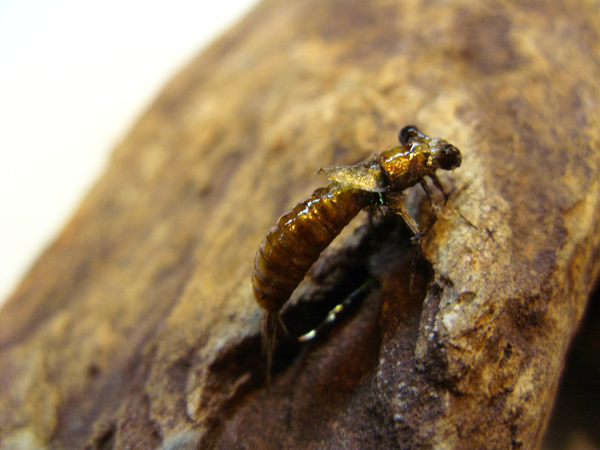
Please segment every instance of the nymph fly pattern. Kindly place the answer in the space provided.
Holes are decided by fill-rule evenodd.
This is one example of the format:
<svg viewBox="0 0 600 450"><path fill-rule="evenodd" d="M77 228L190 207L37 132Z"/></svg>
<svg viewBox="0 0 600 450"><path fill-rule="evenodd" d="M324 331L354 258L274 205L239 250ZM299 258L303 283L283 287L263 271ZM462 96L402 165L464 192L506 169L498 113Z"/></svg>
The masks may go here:
<svg viewBox="0 0 600 450"><path fill-rule="evenodd" d="M378 154L353 166L333 166L320 169L319 173L327 174L330 182L327 187L318 189L310 196L281 217L260 244L256 255L252 279L254 293L257 303L266 310L263 326L263 338L268 357L269 371L273 351L276 344L276 336L280 321L279 312L320 254L360 211L369 207L386 206L403 218L415 235L413 241L418 244L423 235L414 219L410 216L403 202L402 191L420 183L433 205L432 193L424 178L429 177L446 198L448 197L435 173L437 169L450 170L460 167L462 159L460 151L443 139L428 137L413 126L407 126L399 132L400 145Z"/></svg>

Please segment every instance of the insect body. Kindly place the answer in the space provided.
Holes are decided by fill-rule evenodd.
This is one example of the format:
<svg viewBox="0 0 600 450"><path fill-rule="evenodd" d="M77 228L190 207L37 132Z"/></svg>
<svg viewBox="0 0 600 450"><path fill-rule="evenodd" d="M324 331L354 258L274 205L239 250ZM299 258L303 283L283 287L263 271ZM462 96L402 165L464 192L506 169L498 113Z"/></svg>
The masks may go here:
<svg viewBox="0 0 600 450"><path fill-rule="evenodd" d="M413 126L407 126L399 132L400 145L378 154L358 164L349 166L333 166L320 169L318 173L325 173L331 181L327 187L318 189L310 196L281 217L260 244L256 255L252 278L254 294L257 302L266 312L263 324L263 335L270 370L272 353L275 346L277 329L280 325L279 312L320 254L361 210L376 206L387 206L395 213L400 214L415 234L415 243L423 236L417 224L408 213L402 198L402 192L420 182L432 202L432 194L423 177L429 177L446 198L448 197L435 173L437 169L451 170L461 166L461 155L458 149L441 138L430 138Z"/></svg>

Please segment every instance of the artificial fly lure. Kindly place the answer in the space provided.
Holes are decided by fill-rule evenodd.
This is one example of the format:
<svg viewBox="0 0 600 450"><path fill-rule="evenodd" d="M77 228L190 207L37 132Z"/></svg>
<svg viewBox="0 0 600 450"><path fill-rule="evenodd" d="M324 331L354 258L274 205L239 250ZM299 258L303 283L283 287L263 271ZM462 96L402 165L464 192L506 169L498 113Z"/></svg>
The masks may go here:
<svg viewBox="0 0 600 450"><path fill-rule="evenodd" d="M424 235L433 226L433 221L428 224L427 230L421 232L417 223L409 214L403 200L403 190L420 183L436 212L433 194L424 178L429 177L447 200L448 196L436 174L436 169L451 170L460 167L462 160L461 152L454 146L441 138L430 138L413 126L406 126L399 132L399 140L401 145L374 155L368 159L355 165L327 167L320 169L318 173L327 175L330 181L327 187L317 189L313 194L284 214L270 230L258 247L252 276L253 290L257 303L266 311L263 323L263 344L267 354L269 375L271 370L272 357L276 342L278 328L285 329L279 315L281 309L322 252L354 217L363 209L385 206L402 217L414 234L413 242L418 245Z"/></svg>

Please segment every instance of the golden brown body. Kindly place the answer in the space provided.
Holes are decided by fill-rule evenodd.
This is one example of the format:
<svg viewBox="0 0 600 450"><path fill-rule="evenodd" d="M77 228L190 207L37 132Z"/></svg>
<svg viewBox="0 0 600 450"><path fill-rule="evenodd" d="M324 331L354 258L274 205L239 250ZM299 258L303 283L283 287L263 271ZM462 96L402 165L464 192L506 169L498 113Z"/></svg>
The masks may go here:
<svg viewBox="0 0 600 450"><path fill-rule="evenodd" d="M401 215L415 234L417 243L422 235L417 224L408 213L402 200L402 191L418 183L422 185L431 201L431 192L423 177L431 178L435 186L448 197L435 173L437 169L451 170L461 166L461 155L458 149L442 139L428 137L411 125L400 130L399 138L401 145L378 154L356 165L327 167L318 172L326 174L332 182L326 187L318 189L309 197L281 217L260 244L256 256L252 278L254 294L259 305L266 310L263 333L270 371L272 353L275 345L280 310L320 254L355 216L363 209L377 204L387 206L394 212Z"/></svg>
<svg viewBox="0 0 600 450"><path fill-rule="evenodd" d="M336 182L332 182L325 188L318 189L309 197L296 205L288 212L281 217L260 244L256 255L252 279L255 298L261 307L266 310L263 326L263 338L268 357L269 374L279 320L279 312L292 293L320 254L359 212L373 203L375 194L367 191L344 187Z"/></svg>
<svg viewBox="0 0 600 450"><path fill-rule="evenodd" d="M260 244L256 256L252 279L255 297L261 307L270 312L278 312L321 253L354 217L361 211L375 202L375 196L372 192L342 187L338 182L332 182L327 187L318 189L309 197L296 205L288 212L281 217Z"/></svg>

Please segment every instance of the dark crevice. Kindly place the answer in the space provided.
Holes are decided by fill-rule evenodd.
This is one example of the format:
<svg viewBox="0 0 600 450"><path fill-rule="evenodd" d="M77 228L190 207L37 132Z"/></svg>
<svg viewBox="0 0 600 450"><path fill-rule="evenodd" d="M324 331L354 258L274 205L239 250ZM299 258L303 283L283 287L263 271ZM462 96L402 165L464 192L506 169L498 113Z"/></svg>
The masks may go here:
<svg viewBox="0 0 600 450"><path fill-rule="evenodd" d="M309 273L309 286L304 296L289 304L283 309L281 317L288 333L281 337L273 359L273 375L277 375L291 365L307 346L326 340L331 329L343 326L357 314L363 301L371 291L379 287L378 275L372 270L372 266L378 267L382 254L396 247L390 242L399 241L410 248L410 233L400 218L392 214L387 214L380 217L379 223L372 225L368 223L357 228L355 233L359 238L334 252L328 252L316 262ZM335 322L325 329L322 325L331 310L354 295L356 299L338 317ZM298 341L298 337L318 328L319 334L314 340L304 343Z"/></svg>
<svg viewBox="0 0 600 450"><path fill-rule="evenodd" d="M303 289L303 295L288 304L282 312L282 319L289 334L279 337L279 343L273 358L272 380L285 371L299 358L327 343L329 334L335 330L329 330L314 340L300 344L298 337L319 326L335 306L343 302L360 288L359 295L331 328L338 329L345 326L359 314L363 302L373 290L379 289L379 276L388 269L384 267L395 264L399 252L413 252L414 248L410 242L411 233L400 217L392 214L378 216L375 224L367 223L356 228L354 239L347 239L345 244L334 251L326 251L310 270ZM225 350L210 364L207 382L200 408L204 410L212 410L205 425L210 429L203 440L201 448L212 448L218 441L224 425L244 403L249 394L262 387L267 381L267 369L266 358L261 347L261 335L254 335ZM414 269L423 270L422 261Z"/></svg>
<svg viewBox="0 0 600 450"><path fill-rule="evenodd" d="M272 371L274 375L283 371L293 363L305 347L326 341L329 334L335 328L342 327L358 313L363 300L367 297L371 290L376 289L378 285L377 281L370 278L366 270L357 269L347 272L348 278L333 290L319 292L318 298L310 302L300 302L287 310L282 319L288 331L287 335L282 336L274 355ZM337 316L335 322L324 324L325 320L332 309L346 301L351 296L356 297L354 301ZM299 337L317 328L318 334L313 340L306 342L300 342Z"/></svg>
<svg viewBox="0 0 600 450"><path fill-rule="evenodd" d="M226 350L209 367L210 374L206 384L206 402L215 404L216 410L209 417L206 424L209 429L208 438L203 441L202 448L211 448L218 440L224 424L244 402L246 396L266 383L267 377L267 367L260 336L256 335L242 341L233 347ZM315 343L304 344L297 341L298 336L317 326L333 307L344 300L346 292L352 293L354 284L358 283L358 279L337 290L333 289L330 296L325 292L322 296L327 300L306 302L301 300L287 310L283 318L289 333L281 338L274 356L274 364L272 368L272 377L286 370L302 353L306 347ZM343 321L349 320L359 308L354 308L335 326L343 326ZM260 360L257 367L257 354ZM203 408L210 407L206 403Z"/></svg>
<svg viewBox="0 0 600 450"><path fill-rule="evenodd" d="M600 281L590 297L587 310L580 326L579 331L571 345L562 376L552 415L547 427L543 448L548 450L570 448L575 439L583 440L593 448L600 448L600 389Z"/></svg>

